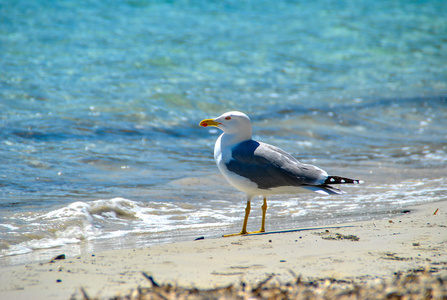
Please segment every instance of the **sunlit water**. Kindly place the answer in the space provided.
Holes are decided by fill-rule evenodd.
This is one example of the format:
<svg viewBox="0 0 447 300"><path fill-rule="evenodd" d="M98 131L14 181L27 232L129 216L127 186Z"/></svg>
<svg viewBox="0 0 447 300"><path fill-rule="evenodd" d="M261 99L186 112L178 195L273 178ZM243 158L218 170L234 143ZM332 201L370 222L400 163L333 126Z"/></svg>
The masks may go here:
<svg viewBox="0 0 447 300"><path fill-rule="evenodd" d="M107 249L139 247L200 237L213 238L240 230L245 205L244 195L230 187L217 172L212 153L218 130L198 128L199 121L232 110L242 110L251 117L256 139L279 146L304 162L318 165L331 173L365 180L365 185L344 188L346 195L326 197L310 193L272 197L269 202L267 230L330 225L350 221L388 217L411 205L447 199L446 169L447 165L447 1L408 2L404 1L327 1L305 2L275 1L164 2L160 1L25 1L0 1L0 189L0 266L48 259L61 252L70 255ZM248 226L254 230L259 228L261 201L255 200Z"/></svg>

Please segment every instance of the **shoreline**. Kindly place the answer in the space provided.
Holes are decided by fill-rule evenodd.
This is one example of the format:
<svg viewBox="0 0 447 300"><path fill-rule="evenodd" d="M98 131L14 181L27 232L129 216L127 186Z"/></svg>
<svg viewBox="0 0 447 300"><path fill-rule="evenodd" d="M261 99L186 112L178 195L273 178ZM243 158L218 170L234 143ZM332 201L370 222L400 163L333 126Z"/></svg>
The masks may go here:
<svg viewBox="0 0 447 300"><path fill-rule="evenodd" d="M169 284L186 288L211 289L241 283L254 284L262 282L274 274L270 281L284 283L296 281L298 275L302 280L325 279L364 282L369 282L379 279L390 279L393 275L411 270L429 270L436 275L447 276L447 200L404 208L410 212L379 220L370 220L324 227L271 234L254 235L211 239L156 245L139 249L111 250L71 257L50 262L26 264L1 268L0 281L0 299L55 299L82 299L81 287L89 296L105 299L119 295L127 295L133 288L150 286L148 279L143 276L142 271L160 284Z"/></svg>

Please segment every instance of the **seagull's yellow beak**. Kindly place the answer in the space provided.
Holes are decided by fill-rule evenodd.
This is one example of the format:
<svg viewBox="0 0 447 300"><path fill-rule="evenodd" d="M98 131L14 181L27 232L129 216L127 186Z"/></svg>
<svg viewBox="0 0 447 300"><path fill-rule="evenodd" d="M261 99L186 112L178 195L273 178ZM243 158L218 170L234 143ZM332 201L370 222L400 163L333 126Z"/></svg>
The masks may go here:
<svg viewBox="0 0 447 300"><path fill-rule="evenodd" d="M214 121L214 119L205 119L201 121L199 125L203 127L211 126L215 126L217 127L220 123Z"/></svg>

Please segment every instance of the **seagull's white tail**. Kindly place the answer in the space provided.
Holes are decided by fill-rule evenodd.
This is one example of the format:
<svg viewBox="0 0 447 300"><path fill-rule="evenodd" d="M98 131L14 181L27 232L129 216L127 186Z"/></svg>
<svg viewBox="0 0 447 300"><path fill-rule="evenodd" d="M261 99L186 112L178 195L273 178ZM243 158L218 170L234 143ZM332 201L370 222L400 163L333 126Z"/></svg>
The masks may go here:
<svg viewBox="0 0 447 300"><path fill-rule="evenodd" d="M318 186L302 186L302 188L318 193L324 195L328 195L335 194L340 195L345 193L345 192L339 189L326 185L322 185Z"/></svg>

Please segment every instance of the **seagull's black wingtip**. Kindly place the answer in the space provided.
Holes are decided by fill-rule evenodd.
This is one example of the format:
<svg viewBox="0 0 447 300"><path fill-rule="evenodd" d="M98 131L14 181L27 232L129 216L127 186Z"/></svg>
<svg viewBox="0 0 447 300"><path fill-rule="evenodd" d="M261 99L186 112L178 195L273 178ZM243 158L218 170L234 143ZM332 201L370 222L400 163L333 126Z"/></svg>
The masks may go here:
<svg viewBox="0 0 447 300"><path fill-rule="evenodd" d="M328 177L324 183L325 184L361 184L365 182L361 180L357 180L344 177L336 176L328 176Z"/></svg>

